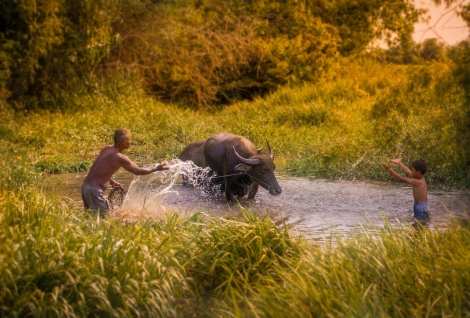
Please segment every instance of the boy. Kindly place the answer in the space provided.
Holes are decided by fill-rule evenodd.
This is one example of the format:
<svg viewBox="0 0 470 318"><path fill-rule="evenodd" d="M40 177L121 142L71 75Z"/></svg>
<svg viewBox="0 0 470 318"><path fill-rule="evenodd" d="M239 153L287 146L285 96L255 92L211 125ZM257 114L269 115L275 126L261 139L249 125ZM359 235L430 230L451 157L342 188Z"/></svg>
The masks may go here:
<svg viewBox="0 0 470 318"><path fill-rule="evenodd" d="M114 187L120 188L121 184L115 181L112 177L115 172L121 167L130 172L137 175L146 175L157 171L168 170L171 168L164 163L152 168L140 168L126 156L122 154L123 150L129 149L131 142L131 135L129 130L121 128L115 131L114 138L114 145L110 145L103 148L91 167L90 170L83 183L81 191L85 209L90 211L95 216L99 213L100 218L104 218L109 209L108 203L104 196L104 192L109 184Z"/></svg>
<svg viewBox="0 0 470 318"><path fill-rule="evenodd" d="M420 159L416 160L412 163L412 168L411 170L402 163L401 158L396 159L392 159L391 162L398 164L401 168L407 175L411 176L411 178L406 178L400 175L392 169L390 165L385 163L381 163L384 169L388 170L391 175L400 181L407 183L413 186L414 208L414 218L420 219L429 218L429 212L427 200L427 185L424 176L427 170L427 164L424 160Z"/></svg>

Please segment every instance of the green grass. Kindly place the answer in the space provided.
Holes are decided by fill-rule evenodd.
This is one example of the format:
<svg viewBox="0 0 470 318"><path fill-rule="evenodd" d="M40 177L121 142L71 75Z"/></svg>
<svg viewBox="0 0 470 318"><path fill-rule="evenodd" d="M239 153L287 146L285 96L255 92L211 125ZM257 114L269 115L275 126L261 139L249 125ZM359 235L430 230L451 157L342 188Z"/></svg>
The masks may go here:
<svg viewBox="0 0 470 318"><path fill-rule="evenodd" d="M86 171L103 145L112 143L112 133L121 126L130 129L133 135L133 144L127 155L139 164L148 164L176 158L185 146L193 141L207 138L221 130L245 136L259 146L265 146L265 138L269 140L275 152L278 169L289 174L330 178L387 180L391 177L383 171L379 162L401 155L408 166L414 159L422 158L429 162L428 182L467 185L470 181L466 155L460 142L458 122L462 122L463 93L451 82L449 66L443 64L402 67L355 63L341 65L332 79L315 84L306 84L302 87L284 88L263 99L239 103L211 112L196 112L173 105L162 104L153 100L127 78L120 79L128 85L102 80L93 94L85 94L83 89L71 94L70 111L61 113L39 112L25 115L14 113L4 106L2 110L0 137L12 152L23 152L36 170L51 173Z"/></svg>
<svg viewBox="0 0 470 318"><path fill-rule="evenodd" d="M178 106L161 104L147 97L134 83L118 81L112 85L104 80L92 95L81 89L71 93L70 111L59 113L38 112L30 114L14 113L3 103L0 108L0 251L0 316L76 316L275 317L412 317L437 316L470 317L470 227L455 223L444 231L407 227L393 229L385 219L384 227L342 237L332 237L320 245L290 234L286 227L277 227L270 218L242 210L222 219L198 212L191 216L168 215L162 219L125 224L109 220L98 222L46 193L45 173L87 171L101 147L112 142L112 132L119 127L128 127L133 133L133 145L126 154L140 166L175 158L188 143L225 131L247 136L258 146L264 146L267 137L275 152L275 161L280 171L296 175L338 178L388 180L389 176L378 163L401 154L407 164L420 156L430 163L429 182L451 185L468 182L468 171L459 145L458 131L454 124L461 117L462 94L453 86L446 87L448 71L445 65L431 65L423 68L352 64L341 65L328 81L296 88L285 88L265 98L231 105L217 111L196 113Z"/></svg>
<svg viewBox="0 0 470 318"><path fill-rule="evenodd" d="M199 213L189 216L168 215L164 219L125 224L110 220L97 222L80 211L75 211L26 184L27 171L11 167L12 175L26 175L23 179L13 179L11 183L22 182L23 188L13 192L2 186L0 208L0 316L141 316L210 317L214 316L265 317L310 317L321 316L348 317L381 316L404 317L441 316L466 317L470 315L470 251L470 228L456 223L443 232L408 226L393 229L386 220L384 227L348 236L328 239L323 245L312 244L303 238L290 235L285 227L278 228L268 216L259 216L241 210L241 216L219 218Z"/></svg>

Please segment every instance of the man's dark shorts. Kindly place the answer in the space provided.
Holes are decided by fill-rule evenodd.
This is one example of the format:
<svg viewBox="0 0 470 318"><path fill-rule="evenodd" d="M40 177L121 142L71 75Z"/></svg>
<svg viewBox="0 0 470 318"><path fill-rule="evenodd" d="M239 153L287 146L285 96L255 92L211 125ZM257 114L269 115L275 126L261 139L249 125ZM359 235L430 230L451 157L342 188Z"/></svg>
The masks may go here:
<svg viewBox="0 0 470 318"><path fill-rule="evenodd" d="M99 187L83 184L82 185L81 190L82 198L84 205L85 210L89 211L96 217L99 210L100 218L104 218L109 209L108 203L104 195L104 191Z"/></svg>

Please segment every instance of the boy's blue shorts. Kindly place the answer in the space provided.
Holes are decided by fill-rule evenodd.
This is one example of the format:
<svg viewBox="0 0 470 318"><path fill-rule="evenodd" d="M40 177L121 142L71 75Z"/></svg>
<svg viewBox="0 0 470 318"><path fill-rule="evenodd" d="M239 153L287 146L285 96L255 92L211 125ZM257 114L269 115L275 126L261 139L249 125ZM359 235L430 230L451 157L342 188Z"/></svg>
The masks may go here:
<svg viewBox="0 0 470 318"><path fill-rule="evenodd" d="M429 217L429 210L428 203L426 202L416 202L415 201L413 210L414 212L414 218L424 219Z"/></svg>

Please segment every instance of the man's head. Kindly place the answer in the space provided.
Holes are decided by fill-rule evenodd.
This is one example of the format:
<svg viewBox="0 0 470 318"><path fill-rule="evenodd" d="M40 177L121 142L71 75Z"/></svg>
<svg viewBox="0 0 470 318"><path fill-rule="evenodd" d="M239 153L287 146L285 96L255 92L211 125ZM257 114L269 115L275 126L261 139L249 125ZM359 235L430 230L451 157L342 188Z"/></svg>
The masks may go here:
<svg viewBox="0 0 470 318"><path fill-rule="evenodd" d="M411 165L415 170L421 172L421 173L423 176L426 172L428 168L428 167L427 163L423 160L421 159L417 159L419 160L415 160Z"/></svg>
<svg viewBox="0 0 470 318"><path fill-rule="evenodd" d="M114 141L116 145L122 144L120 143L125 140L130 139L131 134L129 130L124 128L120 128L116 130L114 134Z"/></svg>

